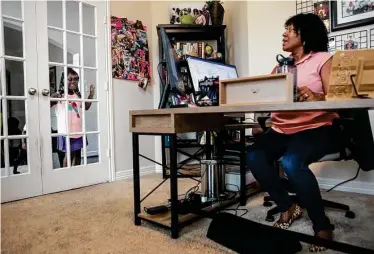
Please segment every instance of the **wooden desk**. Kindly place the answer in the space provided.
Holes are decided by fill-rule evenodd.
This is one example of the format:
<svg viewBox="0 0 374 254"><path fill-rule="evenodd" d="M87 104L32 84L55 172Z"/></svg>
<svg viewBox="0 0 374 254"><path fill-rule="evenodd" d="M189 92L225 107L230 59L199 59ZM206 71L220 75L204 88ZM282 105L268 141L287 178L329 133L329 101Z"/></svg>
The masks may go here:
<svg viewBox="0 0 374 254"><path fill-rule="evenodd" d="M133 157L134 191L134 208L135 224L140 225L142 219L150 221L150 218L140 217L140 193L139 170L139 135L153 135L170 136L170 177L171 209L171 223L162 223L155 221L162 226L170 226L172 238L178 238L179 234L179 220L177 204L178 199L177 182L177 156L176 143L177 139L176 134L186 132L208 131L225 129L226 120L225 115L233 113L248 113L290 111L317 111L322 110L335 111L341 109L350 109L365 110L374 108L374 99L352 99L344 101L335 101L331 102L327 101L319 102L300 102L284 104L268 104L245 106L228 106L214 107L192 108L160 109L146 110L138 110L130 111L130 130L133 136ZM245 186L244 177L246 172L241 169L241 179L240 194L242 201L245 196ZM241 158L245 161L245 156Z"/></svg>
<svg viewBox="0 0 374 254"><path fill-rule="evenodd" d="M266 112L289 111L304 111L327 110L333 111L340 109L368 109L374 107L374 99L352 99L344 101L301 102L282 104L268 104L244 106L220 106L212 107L190 108L161 109L143 110L138 110L130 111L130 131L134 133L153 134L170 134L211 130L216 130L223 129L226 121L225 115L232 113L255 113Z"/></svg>

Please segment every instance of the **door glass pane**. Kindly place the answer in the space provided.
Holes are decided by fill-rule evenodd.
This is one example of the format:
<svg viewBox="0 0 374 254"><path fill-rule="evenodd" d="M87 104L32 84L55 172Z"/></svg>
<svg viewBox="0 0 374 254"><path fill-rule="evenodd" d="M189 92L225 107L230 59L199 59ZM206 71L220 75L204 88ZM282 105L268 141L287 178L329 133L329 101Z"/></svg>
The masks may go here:
<svg viewBox="0 0 374 254"><path fill-rule="evenodd" d="M8 116L7 114L8 120L7 118L8 134L9 136L20 135L22 135L22 130L24 129L26 122L26 121L25 100L7 100L7 108Z"/></svg>
<svg viewBox="0 0 374 254"><path fill-rule="evenodd" d="M52 26L60 28L63 28L62 3L62 1L58 1L54 0L52 1L48 1L47 4L48 26Z"/></svg>
<svg viewBox="0 0 374 254"><path fill-rule="evenodd" d="M9 149L8 140L6 139L1 139L1 173L1 177L9 176L8 175L8 173L6 169L8 167L5 165L9 165Z"/></svg>
<svg viewBox="0 0 374 254"><path fill-rule="evenodd" d="M5 55L17 57L23 57L23 31L22 22L18 21L10 20L5 18L3 19L4 35L4 45Z"/></svg>
<svg viewBox="0 0 374 254"><path fill-rule="evenodd" d="M68 104L68 115L69 133L72 134L71 138L77 138L81 137L81 134L76 134L82 132L82 125L84 121L84 115L82 111L82 101L70 101L69 99Z"/></svg>
<svg viewBox="0 0 374 254"><path fill-rule="evenodd" d="M60 86L60 82L63 82L63 79L61 79L62 75L64 71L64 67L60 66L50 65L49 70L49 87L50 93L51 95L57 92L59 92ZM63 90L63 85L61 87Z"/></svg>
<svg viewBox="0 0 374 254"><path fill-rule="evenodd" d="M15 137L17 136L26 134L26 124L25 100L16 100L2 99L6 104L6 109L7 113L5 117L2 109L1 112L1 172L2 176L7 176L6 164L9 166L9 175L24 173L28 173L27 158L27 152L28 148L27 143L27 138ZM6 134L9 138L5 138Z"/></svg>
<svg viewBox="0 0 374 254"><path fill-rule="evenodd" d="M54 100L55 95L51 95L51 109L50 113L51 125L51 130L52 138L51 136L52 148L52 156L53 168L57 169L70 166L70 157L66 155L70 141L67 135L69 128L68 122L67 105L66 101Z"/></svg>
<svg viewBox="0 0 374 254"><path fill-rule="evenodd" d="M97 81L96 83L97 77L96 78L97 72L98 71L89 69L84 69L84 84L85 98L93 99L97 99L97 86L96 88Z"/></svg>
<svg viewBox="0 0 374 254"><path fill-rule="evenodd" d="M77 32L80 32L80 28L79 11L79 3L74 1L66 1L66 29L69 30Z"/></svg>
<svg viewBox="0 0 374 254"><path fill-rule="evenodd" d="M50 62L63 63L64 61L64 53L63 36L63 32L49 28L48 31L48 46L49 60Z"/></svg>
<svg viewBox="0 0 374 254"><path fill-rule="evenodd" d="M95 8L92 6L85 4L82 5L83 11L82 9L83 15L83 32L84 34L95 35Z"/></svg>
<svg viewBox="0 0 374 254"><path fill-rule="evenodd" d="M67 152L67 147L70 142L69 138L65 135L59 135L57 136L52 136L51 140L52 142L52 155L53 169L57 169L69 167L70 165L70 156Z"/></svg>
<svg viewBox="0 0 374 254"><path fill-rule="evenodd" d="M2 15L4 15L20 19L22 19L22 5L21 1L16 0L13 0L9 1L1 1L2 3Z"/></svg>
<svg viewBox="0 0 374 254"><path fill-rule="evenodd" d="M81 78L80 69L81 68L72 68L68 67L67 70L67 82L65 82L65 83L67 87L68 94L67 98L72 99L78 98L82 97L82 91L83 93L81 86L81 81L80 76Z"/></svg>
<svg viewBox="0 0 374 254"><path fill-rule="evenodd" d="M0 154L0 159L1 177L6 176L5 167L5 144L6 140L4 140L3 136L5 135L4 132L4 120L5 122L3 111L3 101L4 100L0 99L0 147L1 145Z"/></svg>
<svg viewBox="0 0 374 254"><path fill-rule="evenodd" d="M80 35L78 35L71 33L67 33L67 63L71 65L78 66L80 65Z"/></svg>
<svg viewBox="0 0 374 254"><path fill-rule="evenodd" d="M24 63L21 61L5 60L6 76L6 93L7 95L16 96L23 96L24 94Z"/></svg>
<svg viewBox="0 0 374 254"><path fill-rule="evenodd" d="M4 117L3 112L3 106L2 102L3 104L3 99L0 99L0 136L1 138L4 134L3 133L3 115Z"/></svg>
<svg viewBox="0 0 374 254"><path fill-rule="evenodd" d="M86 37L83 38L84 57L84 66L91 67L96 67L96 55L95 40L94 38Z"/></svg>
<svg viewBox="0 0 374 254"><path fill-rule="evenodd" d="M71 167L78 166L82 165L84 162L82 158L82 153L84 145L83 144L84 140L83 135L70 135L70 153L71 163Z"/></svg>
<svg viewBox="0 0 374 254"><path fill-rule="evenodd" d="M51 105L50 117L51 121L51 133L56 133L67 134L68 132L67 118L66 111L66 101L55 100L51 99L50 105Z"/></svg>
<svg viewBox="0 0 374 254"><path fill-rule="evenodd" d="M86 141L87 146L86 151L87 149L86 156L85 154L86 158L87 164L98 163L101 155L100 153L99 144L99 134L95 134L87 134L86 137L87 140Z"/></svg>
<svg viewBox="0 0 374 254"><path fill-rule="evenodd" d="M24 139L9 139L8 141L9 153L9 163L10 167L9 174L11 175L28 173L28 160L27 156L28 146L27 138L22 138Z"/></svg>
<svg viewBox="0 0 374 254"><path fill-rule="evenodd" d="M94 131L98 131L98 102L86 102L86 106L90 108L88 109L86 109L85 116L85 131L87 132Z"/></svg>

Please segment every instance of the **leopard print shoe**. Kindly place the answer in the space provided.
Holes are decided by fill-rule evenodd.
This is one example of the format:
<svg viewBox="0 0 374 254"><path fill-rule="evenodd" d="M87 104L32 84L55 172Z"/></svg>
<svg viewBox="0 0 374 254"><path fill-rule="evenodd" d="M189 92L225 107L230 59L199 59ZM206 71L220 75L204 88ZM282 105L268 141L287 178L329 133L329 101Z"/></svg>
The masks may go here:
<svg viewBox="0 0 374 254"><path fill-rule="evenodd" d="M327 248L322 246L318 246L313 244L309 246L309 252L322 252L327 250Z"/></svg>
<svg viewBox="0 0 374 254"><path fill-rule="evenodd" d="M301 207L296 204L295 206L295 210L288 221L287 222L283 222L277 221L273 226L273 227L283 229L288 229L294 221L298 219L302 216L303 212Z"/></svg>

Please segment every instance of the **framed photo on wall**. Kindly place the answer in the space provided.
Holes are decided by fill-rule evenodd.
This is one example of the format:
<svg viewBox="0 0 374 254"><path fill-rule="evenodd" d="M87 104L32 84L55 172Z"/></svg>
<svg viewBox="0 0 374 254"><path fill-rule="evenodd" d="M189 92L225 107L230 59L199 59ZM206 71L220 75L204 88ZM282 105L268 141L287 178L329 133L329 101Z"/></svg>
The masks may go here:
<svg viewBox="0 0 374 254"><path fill-rule="evenodd" d="M346 29L373 24L374 24L374 0L358 1L352 1L343 0L339 1L330 1L331 6L330 10L331 16L331 30L332 32L341 30Z"/></svg>

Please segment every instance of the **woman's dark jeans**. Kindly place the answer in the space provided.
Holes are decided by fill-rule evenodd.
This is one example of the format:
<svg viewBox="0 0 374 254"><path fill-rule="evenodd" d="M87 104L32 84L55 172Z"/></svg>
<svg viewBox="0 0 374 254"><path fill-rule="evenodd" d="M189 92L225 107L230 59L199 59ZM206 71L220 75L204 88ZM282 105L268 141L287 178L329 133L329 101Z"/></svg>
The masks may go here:
<svg viewBox="0 0 374 254"><path fill-rule="evenodd" d="M287 192L282 185L279 173L273 165L276 161L280 160L289 181L291 185L300 199L300 205L307 210L309 216L313 224L313 228L315 232L332 229L330 222L325 213L321 195L316 178L309 167L310 164L319 160L325 155L338 152L338 146L335 132L333 126L326 126L299 132L295 134L288 135L279 133L271 129L259 136L255 144L250 147L248 153L248 165L249 169L261 186L274 200L281 212L285 212L293 204Z"/></svg>

